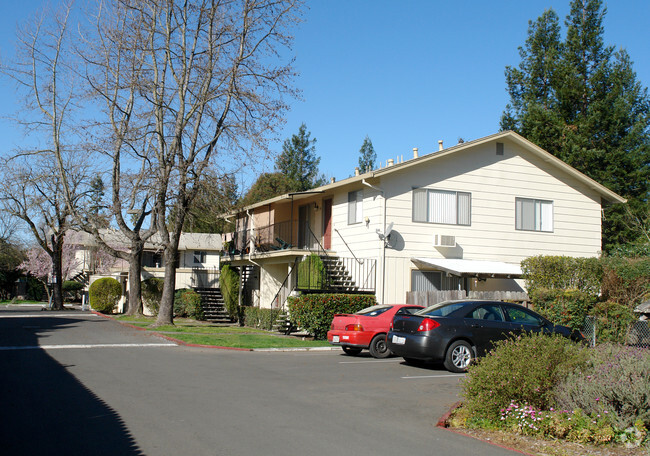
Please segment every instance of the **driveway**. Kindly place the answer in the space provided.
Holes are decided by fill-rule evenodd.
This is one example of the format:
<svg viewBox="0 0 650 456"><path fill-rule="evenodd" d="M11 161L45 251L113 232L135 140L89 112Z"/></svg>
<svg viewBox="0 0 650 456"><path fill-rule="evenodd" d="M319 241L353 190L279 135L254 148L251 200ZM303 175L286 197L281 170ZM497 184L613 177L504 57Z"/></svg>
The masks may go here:
<svg viewBox="0 0 650 456"><path fill-rule="evenodd" d="M421 369L403 364L398 357L379 361L369 357L351 358L339 351L313 352L245 352L175 346L166 341L92 314L77 312L41 312L34 308L0 307L0 394L2 421L0 436L4 454L209 455L396 455L509 455L517 453L434 427L436 422L458 398L460 377L440 369Z"/></svg>

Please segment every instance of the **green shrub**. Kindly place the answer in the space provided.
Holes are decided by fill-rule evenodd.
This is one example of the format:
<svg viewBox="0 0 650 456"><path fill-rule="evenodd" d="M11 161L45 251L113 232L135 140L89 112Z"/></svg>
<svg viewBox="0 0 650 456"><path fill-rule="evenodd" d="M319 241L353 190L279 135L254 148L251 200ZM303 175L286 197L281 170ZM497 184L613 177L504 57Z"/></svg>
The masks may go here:
<svg viewBox="0 0 650 456"><path fill-rule="evenodd" d="M79 292L84 289L84 284L74 281L64 281L62 285L62 290L66 298L66 299L79 301Z"/></svg>
<svg viewBox="0 0 650 456"><path fill-rule="evenodd" d="M527 258L521 262L523 276L529 293L535 290L543 289L578 290L586 294L596 295L600 292L602 277L602 265L599 258L578 258L562 256L536 256Z"/></svg>
<svg viewBox="0 0 650 456"><path fill-rule="evenodd" d="M335 314L344 313L353 313L376 304L375 295L326 294L308 294L298 297L290 297L288 301L288 305L291 318L297 325L310 333L317 339L325 339Z"/></svg>
<svg viewBox="0 0 650 456"><path fill-rule="evenodd" d="M604 270L602 292L604 299L626 305L632 309L650 295L650 257L631 258L611 257L607 257L603 259L604 265Z"/></svg>
<svg viewBox="0 0 650 456"><path fill-rule="evenodd" d="M303 259L298 265L297 278L298 288L304 290L321 290L326 280L325 266L321 258L316 254L311 254Z"/></svg>
<svg viewBox="0 0 650 456"><path fill-rule="evenodd" d="M27 277L26 296L27 299L30 300L40 301L46 298L47 295L45 287L46 285L41 281L31 276Z"/></svg>
<svg viewBox="0 0 650 456"><path fill-rule="evenodd" d="M631 325L637 318L632 308L628 305L618 303L610 301L598 302L591 310L590 315L595 317L596 333L596 340L600 343L612 342L623 344L627 342L628 331Z"/></svg>
<svg viewBox="0 0 650 456"><path fill-rule="evenodd" d="M586 363L587 354L585 348L558 335L545 335L532 333L497 342L493 350L475 364L470 366L462 386L465 407L474 421L488 420L496 422L500 421L500 412L513 401L519 404L526 404L538 410L548 409L554 399L554 389L560 379L570 372Z"/></svg>
<svg viewBox="0 0 650 456"><path fill-rule="evenodd" d="M203 320L204 316L201 297L197 292L191 289L180 289L175 292L174 299L174 316L192 318L198 320Z"/></svg>
<svg viewBox="0 0 650 456"><path fill-rule="evenodd" d="M121 296L122 288L121 284L115 278L105 277L97 280L90 285L89 292L90 305L95 310L102 313L113 313Z"/></svg>
<svg viewBox="0 0 650 456"><path fill-rule="evenodd" d="M239 316L238 304L239 296L239 275L236 270L227 264L222 267L219 280L221 292L224 300L226 309L231 319L236 321Z"/></svg>
<svg viewBox="0 0 650 456"><path fill-rule="evenodd" d="M580 330L584 327L585 318L597 302L597 296L588 294L577 290L563 290L555 289L551 290L543 289L536 289L529 294L534 309L554 323L567 326L575 330Z"/></svg>
<svg viewBox="0 0 650 456"><path fill-rule="evenodd" d="M141 290L143 303L154 315L158 314L160 303L162 296L164 284L164 279L151 277L141 282Z"/></svg>
<svg viewBox="0 0 650 456"><path fill-rule="evenodd" d="M267 330L271 331L280 313L280 309L274 309L262 308L251 306L249 306L244 309L245 315L245 326Z"/></svg>
<svg viewBox="0 0 650 456"><path fill-rule="evenodd" d="M617 428L623 430L634 426L640 420L645 428L650 427L650 351L636 348L610 344L603 344L589 351L591 356L586 366L579 371L572 372L562 379L554 390L554 396L557 407L570 410L579 409L590 415L611 415Z"/></svg>

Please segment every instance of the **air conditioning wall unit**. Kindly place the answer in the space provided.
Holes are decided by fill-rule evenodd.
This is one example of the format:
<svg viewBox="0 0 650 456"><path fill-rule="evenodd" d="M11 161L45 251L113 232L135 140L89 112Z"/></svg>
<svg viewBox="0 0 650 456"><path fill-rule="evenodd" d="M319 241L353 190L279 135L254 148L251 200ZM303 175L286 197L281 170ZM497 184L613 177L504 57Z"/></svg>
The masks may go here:
<svg viewBox="0 0 650 456"><path fill-rule="evenodd" d="M434 234L434 247L456 247L456 243L455 236L449 235Z"/></svg>

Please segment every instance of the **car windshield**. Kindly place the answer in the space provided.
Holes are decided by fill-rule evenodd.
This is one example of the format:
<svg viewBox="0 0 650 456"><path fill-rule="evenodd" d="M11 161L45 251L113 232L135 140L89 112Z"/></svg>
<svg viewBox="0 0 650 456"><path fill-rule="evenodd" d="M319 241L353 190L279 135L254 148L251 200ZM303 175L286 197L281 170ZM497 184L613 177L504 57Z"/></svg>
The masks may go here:
<svg viewBox="0 0 650 456"><path fill-rule="evenodd" d="M443 317L447 316L457 310L462 308L468 304L465 302L442 302L437 304L430 306L416 313L418 315L436 316Z"/></svg>
<svg viewBox="0 0 650 456"><path fill-rule="evenodd" d="M369 307L361 310L355 313L355 315L373 316L377 316L385 312L394 306L382 305L377 305L375 306Z"/></svg>

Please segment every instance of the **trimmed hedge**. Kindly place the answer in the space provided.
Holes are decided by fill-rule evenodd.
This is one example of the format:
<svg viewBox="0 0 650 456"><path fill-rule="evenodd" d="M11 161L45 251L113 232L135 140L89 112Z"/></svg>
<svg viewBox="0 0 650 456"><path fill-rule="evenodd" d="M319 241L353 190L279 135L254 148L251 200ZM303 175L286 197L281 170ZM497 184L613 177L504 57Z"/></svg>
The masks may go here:
<svg viewBox="0 0 650 456"><path fill-rule="evenodd" d="M113 313L121 296L122 288L120 283L115 278L105 277L97 280L90 285L89 292L90 306L95 310L102 313Z"/></svg>
<svg viewBox="0 0 650 456"><path fill-rule="evenodd" d="M239 317L238 305L239 295L239 275L236 270L229 265L226 264L221 268L219 282L226 309L231 319L237 321Z"/></svg>
<svg viewBox="0 0 650 456"><path fill-rule="evenodd" d="M151 277L141 282L141 291L143 304L155 315L159 314L158 313L164 285L164 279Z"/></svg>
<svg viewBox="0 0 650 456"><path fill-rule="evenodd" d="M195 291L191 289L180 289L175 292L174 299L174 316L192 318L198 320L203 320L204 316L201 299L201 296Z"/></svg>
<svg viewBox="0 0 650 456"><path fill-rule="evenodd" d="M291 319L300 327L307 331L317 339L325 339L335 314L354 313L367 307L376 305L376 299L374 295L329 294L308 294L298 297L289 297L288 304Z"/></svg>
<svg viewBox="0 0 650 456"><path fill-rule="evenodd" d="M601 260L597 258L578 258L562 256L537 256L527 258L521 262L524 279L529 293L542 289L551 290L557 289L564 290L576 290L593 295L598 295L600 291L603 273L603 268Z"/></svg>
<svg viewBox="0 0 650 456"><path fill-rule="evenodd" d="M244 322L245 326L271 331L280 313L280 309L259 308L252 306L244 307Z"/></svg>

